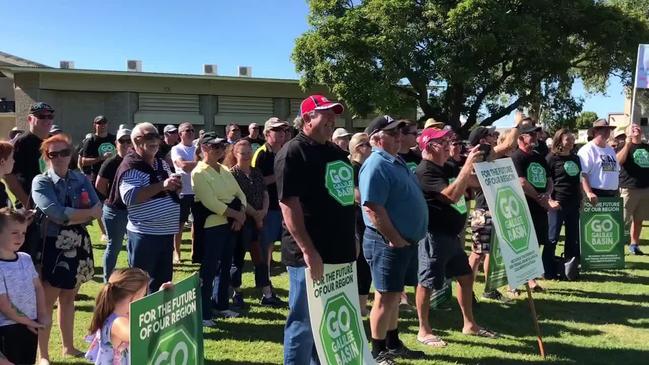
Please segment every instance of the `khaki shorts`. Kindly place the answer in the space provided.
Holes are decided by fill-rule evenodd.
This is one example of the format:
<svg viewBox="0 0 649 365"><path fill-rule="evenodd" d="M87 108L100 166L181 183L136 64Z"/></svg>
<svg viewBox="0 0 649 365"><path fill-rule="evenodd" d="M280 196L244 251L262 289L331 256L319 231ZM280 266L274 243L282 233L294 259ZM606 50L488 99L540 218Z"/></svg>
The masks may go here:
<svg viewBox="0 0 649 365"><path fill-rule="evenodd" d="M635 219L649 220L649 188L634 189L630 188L620 188L620 196L622 197L624 206L624 220L626 224L630 223L632 218Z"/></svg>

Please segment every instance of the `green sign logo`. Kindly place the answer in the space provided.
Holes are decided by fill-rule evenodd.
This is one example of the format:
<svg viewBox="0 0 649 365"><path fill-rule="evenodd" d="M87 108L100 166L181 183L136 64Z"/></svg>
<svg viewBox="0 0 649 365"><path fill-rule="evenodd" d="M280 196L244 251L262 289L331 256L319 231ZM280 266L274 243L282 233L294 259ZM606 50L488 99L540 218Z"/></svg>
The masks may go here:
<svg viewBox="0 0 649 365"><path fill-rule="evenodd" d="M635 163L639 166L643 168L649 168L649 153L646 149L642 148L638 148L640 149L635 150L633 154L633 159Z"/></svg>
<svg viewBox="0 0 649 365"><path fill-rule="evenodd" d="M532 162L527 169L527 179L534 187L539 188L545 188L547 183L546 172L544 168L540 164L536 162Z"/></svg>
<svg viewBox="0 0 649 365"><path fill-rule="evenodd" d="M490 248L491 254L497 266L500 267L504 265L504 264L500 248L500 245L498 240L495 236L493 240L492 239L492 244Z"/></svg>
<svg viewBox="0 0 649 365"><path fill-rule="evenodd" d="M409 168L412 173L415 173L416 167L417 169L417 164L414 162L407 162L406 164L408 168Z"/></svg>
<svg viewBox="0 0 649 365"><path fill-rule="evenodd" d="M339 203L344 206L348 206L354 204L354 191L353 170L350 165L342 161L336 161L327 163L325 177L325 185L330 195Z"/></svg>
<svg viewBox="0 0 649 365"><path fill-rule="evenodd" d="M187 333L184 329L181 328L168 334L161 339L157 347L149 364L152 365L188 365L197 364L198 353L196 344Z"/></svg>
<svg viewBox="0 0 649 365"><path fill-rule="evenodd" d="M609 252L613 250L620 239L620 225L612 218L610 214L595 214L587 221L585 229L585 241L595 252L602 253Z"/></svg>
<svg viewBox="0 0 649 365"><path fill-rule="evenodd" d="M328 364L337 364L341 365L354 364L362 365L363 361L363 352L361 338L361 329L358 325L358 320L355 308L344 294L342 293L328 300L325 306L323 314L324 315L319 331Z"/></svg>
<svg viewBox="0 0 649 365"><path fill-rule="evenodd" d="M467 213L467 209L466 200L464 195L462 195L458 202L451 205L451 206L461 214L465 214ZM449 184L451 184L457 179L455 178L450 178L449 180Z"/></svg>
<svg viewBox="0 0 649 365"><path fill-rule="evenodd" d="M498 189L496 196L496 218L498 219L501 238L511 247L514 252L519 253L525 251L528 247L528 241L530 234L530 230L531 224L528 219L524 201L520 198L512 188L508 186L504 186Z"/></svg>
<svg viewBox="0 0 649 365"><path fill-rule="evenodd" d="M102 143L98 148L98 152L99 156L103 156L107 153L113 154L115 151L115 147L112 143L106 142L104 143Z"/></svg>
<svg viewBox="0 0 649 365"><path fill-rule="evenodd" d="M566 173L570 176L575 176L579 174L580 170L577 164L573 161L566 161L563 166Z"/></svg>

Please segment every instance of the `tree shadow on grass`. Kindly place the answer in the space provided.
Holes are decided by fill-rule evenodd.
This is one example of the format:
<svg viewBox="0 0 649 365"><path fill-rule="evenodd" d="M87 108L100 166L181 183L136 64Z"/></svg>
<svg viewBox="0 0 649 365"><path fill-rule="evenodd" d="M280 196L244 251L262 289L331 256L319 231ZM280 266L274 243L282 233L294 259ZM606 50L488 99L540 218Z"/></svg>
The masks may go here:
<svg viewBox="0 0 649 365"><path fill-rule="evenodd" d="M217 320L216 331L204 332L204 339L217 341L224 339L239 341L253 342L258 341L264 341L283 344L283 332L284 324L278 324L243 323L239 321L225 321Z"/></svg>
<svg viewBox="0 0 649 365"><path fill-rule="evenodd" d="M627 261L626 263L626 267L627 269L636 270L649 270L649 262L628 261Z"/></svg>
<svg viewBox="0 0 649 365"><path fill-rule="evenodd" d="M589 271L581 273L580 277L580 281L585 282L596 282L600 283L611 282L629 284L647 284L648 280L646 277L632 275L624 271L618 270L609 270L605 271Z"/></svg>
<svg viewBox="0 0 649 365"><path fill-rule="evenodd" d="M640 328L649 328L649 323L640 322L632 323L631 320L645 319L649 317L649 309L632 305L626 305L615 303L597 303L582 301L575 301L569 302L552 299L540 298L536 299L537 311L540 319L548 319L562 321L572 321L585 323L593 325L606 324L617 324Z"/></svg>

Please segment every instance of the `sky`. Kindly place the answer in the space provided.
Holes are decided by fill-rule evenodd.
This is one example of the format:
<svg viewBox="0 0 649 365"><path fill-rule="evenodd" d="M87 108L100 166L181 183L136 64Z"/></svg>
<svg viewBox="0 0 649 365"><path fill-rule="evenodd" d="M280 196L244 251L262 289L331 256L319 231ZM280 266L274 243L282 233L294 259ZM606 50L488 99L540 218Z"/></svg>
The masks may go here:
<svg viewBox="0 0 649 365"><path fill-rule="evenodd" d="M144 72L202 74L202 64L217 64L219 75L236 76L238 66L251 66L253 77L285 78L294 79L298 77L290 57L295 39L308 29L307 19L308 7L306 0L187 0L183 1L119 0L100 1L94 0L59 0L55 2L40 0L0 0L0 8L6 12L0 17L0 51L58 68L59 60L72 60L79 69L126 70L126 59L142 60ZM579 84L573 90L573 95L586 97L584 110L596 112L602 118L610 112L623 112L624 100L621 83L612 79L606 95L587 96ZM504 127L512 122L510 117L496 123Z"/></svg>

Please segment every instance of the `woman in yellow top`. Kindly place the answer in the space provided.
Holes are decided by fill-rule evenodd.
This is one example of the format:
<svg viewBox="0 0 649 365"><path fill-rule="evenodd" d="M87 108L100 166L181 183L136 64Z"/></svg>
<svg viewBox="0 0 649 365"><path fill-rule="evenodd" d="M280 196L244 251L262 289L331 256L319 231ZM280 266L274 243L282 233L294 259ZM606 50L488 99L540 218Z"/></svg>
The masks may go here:
<svg viewBox="0 0 649 365"><path fill-rule="evenodd" d="M229 309L230 268L232 261L234 245L234 231L239 231L245 222L246 216L245 211L247 203L245 196L234 177L227 168L218 162L224 157L226 144L225 140L210 132L203 135L199 140L199 145L203 158L196 166L192 172L191 179L196 202L202 204L209 212L204 225L204 243L203 254L200 271L202 299L203 325L209 327L213 327L212 314L213 302L216 309L222 317L235 317L240 314ZM213 283L216 277L215 288Z"/></svg>

